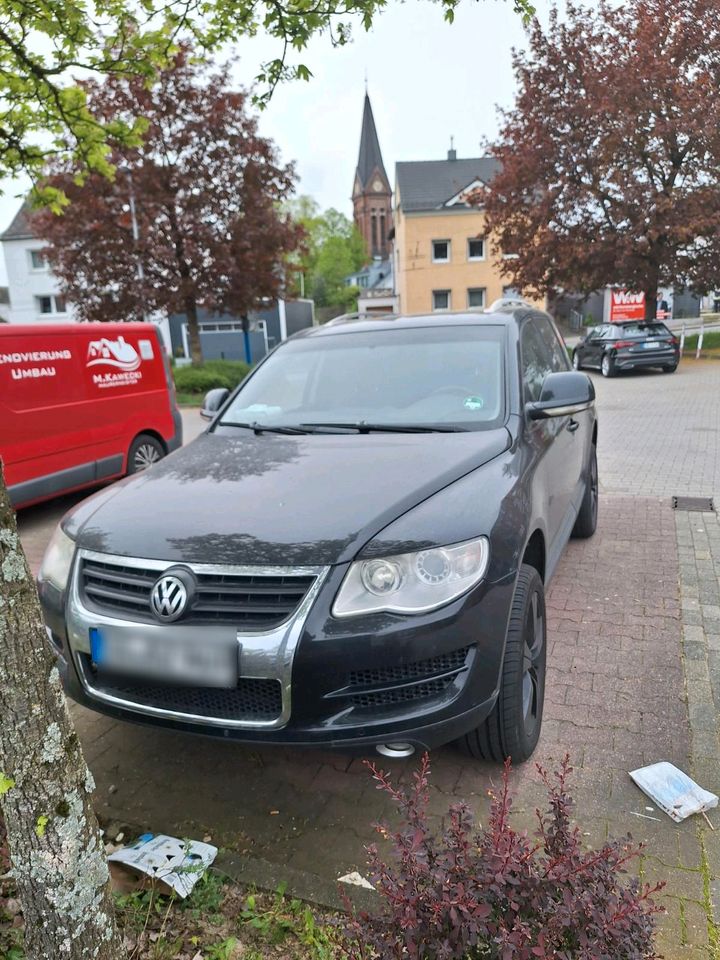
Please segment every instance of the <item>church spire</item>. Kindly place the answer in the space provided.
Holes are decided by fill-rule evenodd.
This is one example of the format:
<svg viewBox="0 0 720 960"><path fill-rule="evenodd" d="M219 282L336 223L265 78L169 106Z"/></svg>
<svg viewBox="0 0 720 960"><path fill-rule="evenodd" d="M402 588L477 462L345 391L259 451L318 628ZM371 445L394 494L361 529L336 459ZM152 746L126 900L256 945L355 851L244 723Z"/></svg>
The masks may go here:
<svg viewBox="0 0 720 960"><path fill-rule="evenodd" d="M358 162L356 174L362 187L367 188L373 174L380 174L384 180L388 182L384 166L369 96L366 90L365 95Z"/></svg>
<svg viewBox="0 0 720 960"><path fill-rule="evenodd" d="M359 153L352 196L354 211L354 220L365 241L366 248L370 256L386 259L390 254L390 233L392 226L392 190L385 170L369 96L366 89L364 102Z"/></svg>

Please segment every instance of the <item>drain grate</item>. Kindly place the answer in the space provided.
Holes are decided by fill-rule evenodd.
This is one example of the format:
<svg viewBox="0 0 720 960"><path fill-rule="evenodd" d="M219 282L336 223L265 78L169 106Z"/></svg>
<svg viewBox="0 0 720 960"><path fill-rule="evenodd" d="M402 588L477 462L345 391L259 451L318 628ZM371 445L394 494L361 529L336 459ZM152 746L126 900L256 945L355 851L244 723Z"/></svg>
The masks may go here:
<svg viewBox="0 0 720 960"><path fill-rule="evenodd" d="M672 496L672 505L673 509L698 512L715 512L713 498L701 497Z"/></svg>

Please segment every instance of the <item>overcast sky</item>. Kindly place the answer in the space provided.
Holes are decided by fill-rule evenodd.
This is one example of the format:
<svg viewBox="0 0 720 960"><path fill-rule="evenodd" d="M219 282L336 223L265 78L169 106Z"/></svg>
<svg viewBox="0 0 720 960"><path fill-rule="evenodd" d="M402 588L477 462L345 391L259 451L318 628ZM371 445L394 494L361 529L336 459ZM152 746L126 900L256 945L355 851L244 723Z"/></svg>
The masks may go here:
<svg viewBox="0 0 720 960"><path fill-rule="evenodd" d="M525 31L510 2L499 0L462 0L452 25L445 24L440 7L425 0L412 0L404 4L391 1L369 34L356 26L353 44L333 49L328 38L318 38L300 58L315 74L310 81L280 86L261 120L261 131L277 142L284 160L295 160L300 179L297 192L313 195L324 208L332 206L351 214L350 196L357 157L366 76L386 169L393 182L395 162L444 158L452 134L459 157L479 156L481 139L494 137L498 126L496 106L511 106L515 88L511 65L511 48L526 45ZM240 61L235 72L238 83L250 86L261 62L278 55L277 45L260 36L239 45ZM5 229L20 203L17 197L28 185L21 182L4 182L0 199L0 230ZM537 0L539 15L545 23L550 0Z"/></svg>

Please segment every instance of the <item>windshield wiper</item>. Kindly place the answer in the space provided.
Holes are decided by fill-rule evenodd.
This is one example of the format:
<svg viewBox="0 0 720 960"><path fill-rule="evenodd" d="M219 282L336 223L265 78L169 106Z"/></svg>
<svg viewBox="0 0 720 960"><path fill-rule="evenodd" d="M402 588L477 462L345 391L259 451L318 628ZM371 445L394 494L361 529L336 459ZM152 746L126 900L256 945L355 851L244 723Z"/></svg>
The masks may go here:
<svg viewBox="0 0 720 960"><path fill-rule="evenodd" d="M268 432L283 434L295 435L306 434L311 432L300 426L267 425L256 422L251 423L231 421L220 421L218 426L234 427L252 430L257 435Z"/></svg>
<svg viewBox="0 0 720 960"><path fill-rule="evenodd" d="M466 428L453 425L436 425L432 424L422 425L412 425L385 423L370 423L362 421L354 422L327 422L305 423L301 424L301 428L307 428L309 433L325 429L329 431L336 430L353 430L359 433L382 432L401 433L466 432Z"/></svg>

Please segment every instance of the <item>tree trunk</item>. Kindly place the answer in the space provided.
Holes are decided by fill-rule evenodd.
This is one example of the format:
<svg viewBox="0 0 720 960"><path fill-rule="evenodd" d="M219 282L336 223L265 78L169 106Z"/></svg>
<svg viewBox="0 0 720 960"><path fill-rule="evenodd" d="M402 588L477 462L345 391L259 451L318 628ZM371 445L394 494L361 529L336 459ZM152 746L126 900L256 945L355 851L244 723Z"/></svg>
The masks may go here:
<svg viewBox="0 0 720 960"><path fill-rule="evenodd" d="M95 786L68 713L57 667L49 648L36 589L18 537L15 517L5 486L0 463L0 801L7 829L12 867L25 920L25 951L30 960L114 960L120 958L106 856L90 798Z"/></svg>
<svg viewBox="0 0 720 960"><path fill-rule="evenodd" d="M185 297L185 311L187 319L188 329L188 337L192 363L201 363L203 358L200 338L196 300L194 295L190 294Z"/></svg>
<svg viewBox="0 0 720 960"><path fill-rule="evenodd" d="M658 278L658 271L654 270L647 278L644 286L645 306L645 321L652 321L656 320L657 310Z"/></svg>

